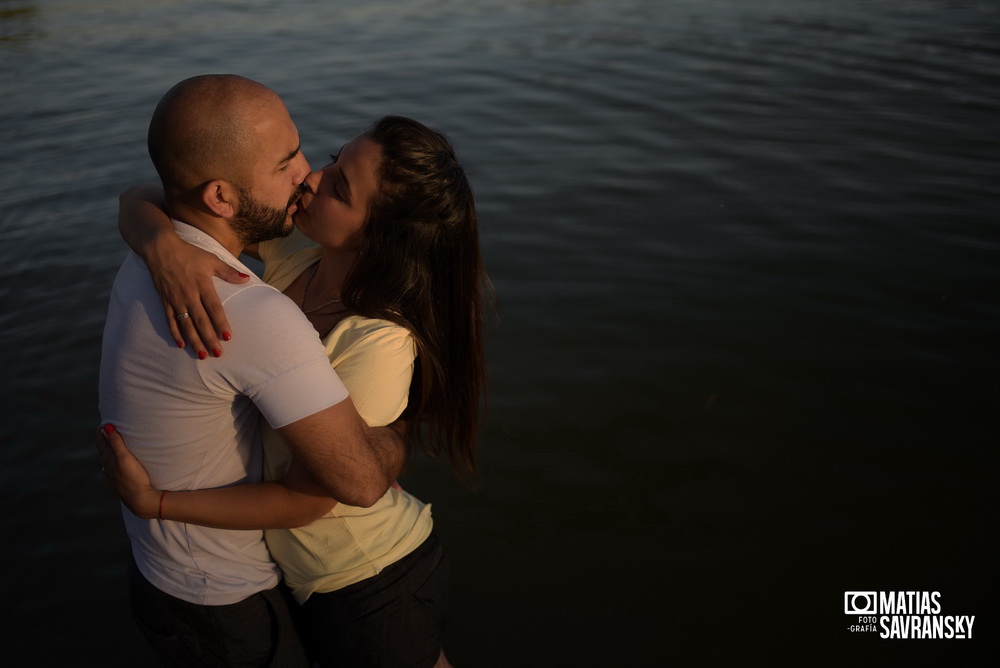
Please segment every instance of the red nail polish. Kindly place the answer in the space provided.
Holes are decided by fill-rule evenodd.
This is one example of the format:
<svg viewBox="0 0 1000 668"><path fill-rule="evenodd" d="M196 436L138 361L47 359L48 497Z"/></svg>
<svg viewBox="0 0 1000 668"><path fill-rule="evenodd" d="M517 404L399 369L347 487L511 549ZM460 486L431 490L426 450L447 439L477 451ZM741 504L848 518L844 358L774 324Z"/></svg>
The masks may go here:
<svg viewBox="0 0 1000 668"><path fill-rule="evenodd" d="M238 272L238 275L242 278L247 278L250 276L247 274L242 272Z"/></svg>
<svg viewBox="0 0 1000 668"><path fill-rule="evenodd" d="M221 357L222 353L222 350L217 348L213 350L213 353L216 358Z"/></svg>
<svg viewBox="0 0 1000 668"><path fill-rule="evenodd" d="M198 354L198 359L203 360L207 359L207 352L203 351L199 351Z"/></svg>
<svg viewBox="0 0 1000 668"><path fill-rule="evenodd" d="M225 341L229 341L231 338L231 333L227 331L222 333L222 337Z"/></svg>
<svg viewBox="0 0 1000 668"><path fill-rule="evenodd" d="M178 348L183 349L185 346L184 342L182 341L178 341L177 344Z"/></svg>
<svg viewBox="0 0 1000 668"><path fill-rule="evenodd" d="M103 431L107 434L111 434L115 432L115 428L113 424L109 423L107 423L103 425Z"/></svg>

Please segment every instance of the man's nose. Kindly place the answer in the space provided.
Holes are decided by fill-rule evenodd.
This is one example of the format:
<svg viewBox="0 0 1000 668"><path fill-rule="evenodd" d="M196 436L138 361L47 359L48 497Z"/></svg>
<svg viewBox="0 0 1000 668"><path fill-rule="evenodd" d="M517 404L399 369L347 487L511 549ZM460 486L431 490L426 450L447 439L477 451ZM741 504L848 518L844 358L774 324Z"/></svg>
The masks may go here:
<svg viewBox="0 0 1000 668"><path fill-rule="evenodd" d="M311 167L305 156L300 152L295 159L295 173L298 182L301 182L307 178L311 172Z"/></svg>

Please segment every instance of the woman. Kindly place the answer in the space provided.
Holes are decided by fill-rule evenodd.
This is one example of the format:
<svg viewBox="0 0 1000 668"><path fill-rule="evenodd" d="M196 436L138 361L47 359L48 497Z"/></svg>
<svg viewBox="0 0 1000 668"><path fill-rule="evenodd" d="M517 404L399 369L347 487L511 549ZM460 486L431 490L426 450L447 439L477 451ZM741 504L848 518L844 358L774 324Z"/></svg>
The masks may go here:
<svg viewBox="0 0 1000 668"><path fill-rule="evenodd" d="M485 364L482 346L483 294L488 284L480 256L473 192L447 138L410 119L386 116L346 145L330 164L309 176L294 220L300 233L249 249L265 262L264 279L296 301L320 335L360 414L374 427L405 419L407 444L435 455L446 452L456 472L465 479L474 478L477 417L485 386ZM447 563L432 532L430 508L396 486L369 510L346 506L317 492L274 432L265 428L265 479L275 481L224 489L175 492L156 490L116 433L108 437L115 456L102 452L106 471L127 505L140 516L231 528L264 528L268 546L302 610L305 645L324 666L448 666L441 644ZM282 484L289 489L289 512L265 526L253 522L263 514L254 488ZM161 225L165 215L146 200L125 197L121 220L142 219L147 227ZM158 276L161 293L192 288L168 285L175 279ZM167 265L187 262L170 249ZM143 257L159 253L155 245Z"/></svg>

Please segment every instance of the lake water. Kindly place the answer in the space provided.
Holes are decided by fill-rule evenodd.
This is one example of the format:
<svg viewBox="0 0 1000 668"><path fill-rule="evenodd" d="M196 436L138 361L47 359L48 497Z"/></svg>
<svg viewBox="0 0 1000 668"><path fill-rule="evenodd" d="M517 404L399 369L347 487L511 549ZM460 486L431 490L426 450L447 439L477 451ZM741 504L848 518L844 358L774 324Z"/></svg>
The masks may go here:
<svg viewBox="0 0 1000 668"><path fill-rule="evenodd" d="M436 523L455 564L452 618L446 647L456 666L996 665L1000 660L1000 601L995 550L1000 389L1000 4L992 1L862 0L426 0L253 2L0 0L0 317L4 448L0 457L5 665L142 666L151 658L129 618L123 573L128 548L115 501L99 474L92 446L100 340L110 284L126 249L115 232L116 195L131 182L156 180L145 151L145 127L158 98L179 79L206 72L236 72L268 84L285 99L314 166L376 117L388 113L410 115L450 135L475 182L485 256L499 295L500 315L490 328L491 403L482 443L483 485L465 490L439 464L418 462L403 483L434 504ZM845 591L940 591L941 615L976 615L972 639L900 640L848 628L859 619L844 612Z"/></svg>

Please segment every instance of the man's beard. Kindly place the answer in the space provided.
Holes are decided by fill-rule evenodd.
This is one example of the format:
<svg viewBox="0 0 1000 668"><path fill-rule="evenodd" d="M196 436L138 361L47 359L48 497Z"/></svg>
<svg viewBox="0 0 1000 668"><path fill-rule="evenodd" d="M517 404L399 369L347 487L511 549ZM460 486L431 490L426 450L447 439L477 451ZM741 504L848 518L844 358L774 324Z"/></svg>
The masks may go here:
<svg viewBox="0 0 1000 668"><path fill-rule="evenodd" d="M286 227L288 208L300 198L304 188L300 185L290 198L288 204L285 208L278 208L270 207L253 198L249 190L237 186L240 199L239 209L232 221L232 226L240 241L245 246L272 239L288 236L292 230L292 226Z"/></svg>

